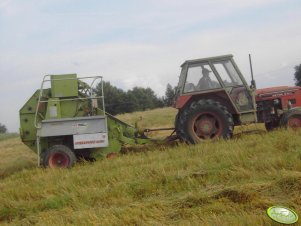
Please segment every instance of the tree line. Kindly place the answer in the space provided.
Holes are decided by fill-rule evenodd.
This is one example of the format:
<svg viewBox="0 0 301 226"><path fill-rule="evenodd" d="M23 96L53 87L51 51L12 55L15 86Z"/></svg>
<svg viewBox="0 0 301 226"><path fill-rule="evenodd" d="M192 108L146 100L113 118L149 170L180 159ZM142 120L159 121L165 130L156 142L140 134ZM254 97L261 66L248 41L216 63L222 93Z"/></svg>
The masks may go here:
<svg viewBox="0 0 301 226"><path fill-rule="evenodd" d="M295 67L295 71L294 75L295 81L295 85L300 86L301 86L301 64L296 66Z"/></svg>
<svg viewBox="0 0 301 226"><path fill-rule="evenodd" d="M166 88L165 96L159 98L151 88L134 87L132 90L125 91L114 86L109 82L103 81L103 88L105 104L105 108L107 112L113 115L124 113L128 113L132 112L164 107L172 105L174 100L176 87L172 87L169 83ZM101 82L96 86L95 91L97 95L101 95Z"/></svg>
<svg viewBox="0 0 301 226"><path fill-rule="evenodd" d="M6 133L7 131L7 130L6 126L0 123L0 135L2 133Z"/></svg>
<svg viewBox="0 0 301 226"><path fill-rule="evenodd" d="M167 84L165 96L159 98L151 88L134 87L132 90L124 91L110 84L110 82L104 82L103 85L104 90L105 102L106 111L113 115L117 114L134 112L135 111L140 111L168 106L172 106L175 96L176 91L176 87L173 87L169 84ZM294 67L295 71L294 75L295 85L301 86L301 64ZM0 123L0 133L6 133L7 129L5 125ZM98 95L101 95L101 84L98 84L95 91Z"/></svg>

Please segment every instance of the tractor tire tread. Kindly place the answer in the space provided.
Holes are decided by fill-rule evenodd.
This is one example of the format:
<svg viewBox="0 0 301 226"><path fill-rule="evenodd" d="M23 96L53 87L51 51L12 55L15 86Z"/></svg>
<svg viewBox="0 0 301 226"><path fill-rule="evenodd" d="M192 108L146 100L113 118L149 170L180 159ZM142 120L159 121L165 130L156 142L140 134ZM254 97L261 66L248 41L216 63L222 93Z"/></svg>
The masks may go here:
<svg viewBox="0 0 301 226"><path fill-rule="evenodd" d="M223 115L224 115L227 122L227 128L223 135L223 138L231 138L233 134L234 123L232 115L228 112L227 108L218 102L211 99L203 99L193 102L187 107L185 109L178 113L177 118L176 125L176 129L177 133L181 140L186 141L184 142L195 144L196 142L187 132L186 130L187 122L189 119L188 117L192 114L199 108L200 108L204 106L213 106L218 109L220 109Z"/></svg>
<svg viewBox="0 0 301 226"><path fill-rule="evenodd" d="M289 110L282 115L280 121L280 123L279 124L281 128L287 128L287 124L290 117L294 115L300 115L301 117L301 108L295 108L297 109L293 109Z"/></svg>

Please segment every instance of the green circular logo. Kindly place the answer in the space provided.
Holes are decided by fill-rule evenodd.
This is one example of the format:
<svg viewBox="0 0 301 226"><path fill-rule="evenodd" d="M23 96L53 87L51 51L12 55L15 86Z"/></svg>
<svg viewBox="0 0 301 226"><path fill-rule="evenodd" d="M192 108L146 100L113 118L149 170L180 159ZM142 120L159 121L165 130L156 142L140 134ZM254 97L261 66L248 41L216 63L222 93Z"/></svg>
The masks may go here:
<svg viewBox="0 0 301 226"><path fill-rule="evenodd" d="M298 215L292 210L286 207L280 206L273 206L267 209L267 215L273 220L279 223L286 224L293 224L297 222L298 220Z"/></svg>

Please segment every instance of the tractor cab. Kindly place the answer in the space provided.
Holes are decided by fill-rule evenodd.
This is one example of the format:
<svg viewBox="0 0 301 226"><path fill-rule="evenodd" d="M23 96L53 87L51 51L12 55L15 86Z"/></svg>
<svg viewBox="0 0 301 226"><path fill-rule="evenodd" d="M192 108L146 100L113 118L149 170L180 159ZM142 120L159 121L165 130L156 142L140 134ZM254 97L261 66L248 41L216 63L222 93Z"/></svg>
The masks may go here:
<svg viewBox="0 0 301 226"><path fill-rule="evenodd" d="M232 55L224 55L226 56L221 56L202 59L192 60L185 61L182 65L182 69L179 81L177 93L176 108L180 109L189 102L192 98L196 96L200 97L203 96L215 98L224 99L222 102L227 102L228 108L235 112L232 113L239 113L251 111L255 111L255 102L253 90L249 88L247 83L235 63ZM214 97L216 93L218 97Z"/></svg>
<svg viewBox="0 0 301 226"><path fill-rule="evenodd" d="M257 121L255 97L254 95L255 89L250 88L235 63L232 55L221 56L185 61L182 65L182 70L180 75L176 97L175 107L179 110L175 124L177 134L181 139L193 143L197 143L203 140L212 139L217 139L221 137L227 138L232 136L233 132L234 126L239 125L253 123Z"/></svg>

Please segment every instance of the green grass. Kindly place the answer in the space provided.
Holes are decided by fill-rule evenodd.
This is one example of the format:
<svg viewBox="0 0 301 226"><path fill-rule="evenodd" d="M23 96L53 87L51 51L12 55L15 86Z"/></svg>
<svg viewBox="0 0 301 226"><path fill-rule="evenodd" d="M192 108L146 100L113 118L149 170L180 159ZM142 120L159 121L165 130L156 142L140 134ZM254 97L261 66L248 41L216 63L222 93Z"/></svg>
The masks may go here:
<svg viewBox="0 0 301 226"><path fill-rule="evenodd" d="M19 134L15 133L0 133L0 141L5 140L12 138L15 138L19 136Z"/></svg>
<svg viewBox="0 0 301 226"><path fill-rule="evenodd" d="M274 205L284 205L292 208L301 215L301 133L281 130L270 133L266 133L261 131L257 134L244 134L238 133L233 140L222 140L212 143L208 142L193 146L189 146L181 144L175 147L155 147L151 150L131 153L114 158L88 163L78 164L70 170L54 170L35 168L25 169L3 177L0 181L0 222L4 225L211 225L274 225L265 213L267 207ZM23 153L23 158L19 157L19 161L34 161L34 157L25 146L20 143L18 138L0 142L0 151L7 153ZM135 113L131 119L129 115L124 115L119 117L128 117L128 122L141 115L151 124L145 123L146 127L161 127L156 121L175 113L170 109L162 109L145 113ZM166 120L162 121L163 126L169 126L173 123ZM1 155L1 162L5 162L5 156ZM12 155L6 161L11 162ZM248 129L240 127L240 131Z"/></svg>
<svg viewBox="0 0 301 226"><path fill-rule="evenodd" d="M136 125L134 124L137 123L139 128L147 129L166 128L170 128L174 127L174 122L177 111L176 109L172 108L159 108L161 109L156 109L143 112L125 113L127 114L118 115L117 117L123 121L124 121L132 125ZM160 138L165 137L171 134L173 130L168 130L166 131L157 131L149 132L147 135L154 138Z"/></svg>
<svg viewBox="0 0 301 226"><path fill-rule="evenodd" d="M37 164L37 158L36 156L28 147L21 143L20 138L12 138L0 141L0 178L3 178L8 176L15 172L22 170L26 168L32 168L36 166Z"/></svg>

